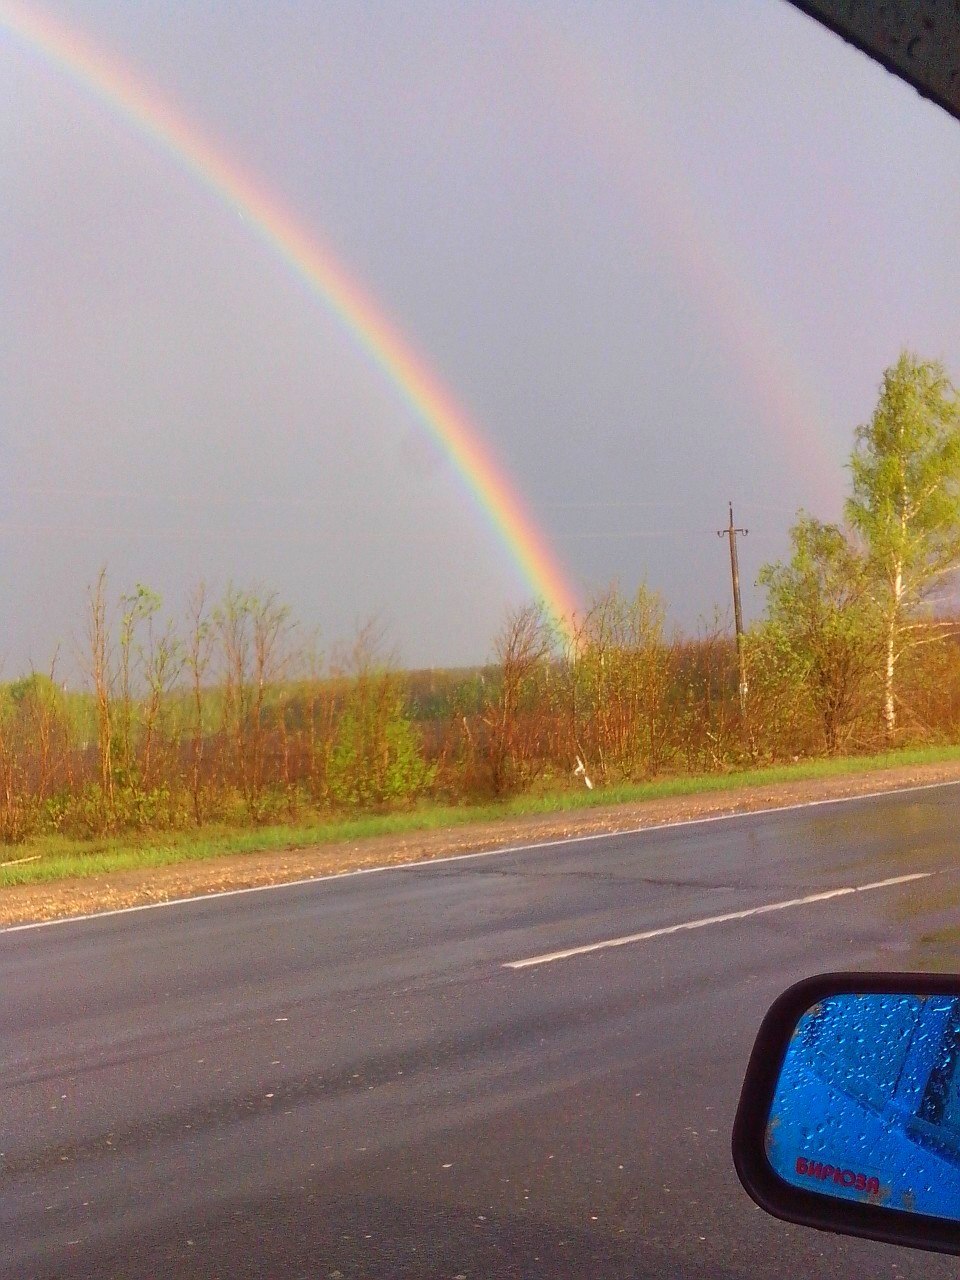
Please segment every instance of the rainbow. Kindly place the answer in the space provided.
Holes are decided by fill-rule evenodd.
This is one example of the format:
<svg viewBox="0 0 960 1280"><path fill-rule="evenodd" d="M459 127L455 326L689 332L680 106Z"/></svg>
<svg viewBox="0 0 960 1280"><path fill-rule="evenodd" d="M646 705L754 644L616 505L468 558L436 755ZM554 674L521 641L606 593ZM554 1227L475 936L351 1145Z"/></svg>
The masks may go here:
<svg viewBox="0 0 960 1280"><path fill-rule="evenodd" d="M197 127L114 58L93 47L83 36L19 4L0 1L0 26L39 53L179 163L230 208L243 215L247 226L321 299L389 381L449 459L475 503L508 552L525 582L568 638L577 606L575 593L511 481L465 413L398 333L384 314L319 241L252 178L205 139Z"/></svg>

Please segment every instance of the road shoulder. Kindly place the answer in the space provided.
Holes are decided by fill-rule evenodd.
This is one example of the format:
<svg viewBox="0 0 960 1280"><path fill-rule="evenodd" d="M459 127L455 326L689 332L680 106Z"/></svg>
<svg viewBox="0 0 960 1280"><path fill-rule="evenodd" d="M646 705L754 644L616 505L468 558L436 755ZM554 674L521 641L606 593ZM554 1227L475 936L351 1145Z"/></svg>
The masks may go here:
<svg viewBox="0 0 960 1280"><path fill-rule="evenodd" d="M92 913L226 891L326 876L541 842L653 827L766 809L816 803L909 788L960 782L960 761L871 771L834 777L747 787L738 790L606 806L551 815L542 814L467 825L451 829L372 837L357 841L330 843L309 848L233 854L202 861L0 889L0 926Z"/></svg>

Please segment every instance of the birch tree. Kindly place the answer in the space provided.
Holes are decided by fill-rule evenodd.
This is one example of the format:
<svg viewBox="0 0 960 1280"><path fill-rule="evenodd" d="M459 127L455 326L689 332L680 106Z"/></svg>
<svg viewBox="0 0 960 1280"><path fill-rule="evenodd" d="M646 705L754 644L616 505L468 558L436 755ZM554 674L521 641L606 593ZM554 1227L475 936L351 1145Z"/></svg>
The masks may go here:
<svg viewBox="0 0 960 1280"><path fill-rule="evenodd" d="M884 728L888 739L894 738L897 726L897 669L906 651L937 636L928 619L918 616L960 561L960 406L957 395L940 361L923 361L904 351L895 365L885 370L877 406L870 422L858 428L851 461L852 493L845 506L848 521L862 539L874 585L875 601L882 621L883 643L882 683Z"/></svg>

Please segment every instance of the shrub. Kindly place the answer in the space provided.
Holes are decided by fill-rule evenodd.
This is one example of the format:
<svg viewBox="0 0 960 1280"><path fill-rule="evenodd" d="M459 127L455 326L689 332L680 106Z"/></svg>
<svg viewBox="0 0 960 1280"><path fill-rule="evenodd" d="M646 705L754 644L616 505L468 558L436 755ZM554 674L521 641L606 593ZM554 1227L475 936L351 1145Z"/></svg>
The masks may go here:
<svg viewBox="0 0 960 1280"><path fill-rule="evenodd" d="M348 693L337 724L326 772L329 795L337 804L354 808L376 807L413 802L432 782L436 770L423 760L420 736L406 713L402 694L396 677L388 673L363 673L356 679Z"/></svg>

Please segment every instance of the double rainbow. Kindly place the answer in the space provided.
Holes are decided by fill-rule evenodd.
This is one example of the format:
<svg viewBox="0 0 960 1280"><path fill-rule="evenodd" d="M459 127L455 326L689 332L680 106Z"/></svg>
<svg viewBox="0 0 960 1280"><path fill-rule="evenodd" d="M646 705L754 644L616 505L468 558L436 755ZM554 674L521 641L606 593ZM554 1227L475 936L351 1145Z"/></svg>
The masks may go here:
<svg viewBox="0 0 960 1280"><path fill-rule="evenodd" d="M484 443L478 431L436 377L395 330L383 312L321 244L281 203L205 138L200 130L119 62L91 45L82 35L18 3L0 1L0 26L48 59L73 80L174 158L227 206L242 214L248 227L286 263L327 306L387 378L452 463L469 494L510 555L527 585L567 635L577 605L574 590L522 501L512 481Z"/></svg>

